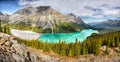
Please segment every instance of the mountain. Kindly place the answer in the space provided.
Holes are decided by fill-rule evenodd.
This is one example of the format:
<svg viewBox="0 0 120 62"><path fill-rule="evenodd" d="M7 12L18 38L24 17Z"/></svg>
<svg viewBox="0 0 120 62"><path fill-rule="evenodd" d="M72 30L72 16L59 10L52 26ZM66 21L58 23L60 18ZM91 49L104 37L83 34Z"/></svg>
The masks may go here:
<svg viewBox="0 0 120 62"><path fill-rule="evenodd" d="M85 28L86 30L86 28L90 28L90 26L84 23L80 18L81 17L78 17L73 14L71 14L65 15L59 12L54 10L54 9L49 6L39 6L37 7L27 7L19 10L12 15L11 15L9 19L11 20L11 24L16 25L20 24L21 23L26 24L33 27L37 27L41 28L41 30L45 32L45 31L48 32L70 32L79 31Z"/></svg>
<svg viewBox="0 0 120 62"><path fill-rule="evenodd" d="M3 15L2 11L1 13L0 11L0 15Z"/></svg>
<svg viewBox="0 0 120 62"><path fill-rule="evenodd" d="M97 23L93 23L89 24L91 26L97 29L100 29L101 33L102 31L107 33L108 31L108 33L111 32L120 31L120 20L108 20L106 21L105 21Z"/></svg>
<svg viewBox="0 0 120 62"><path fill-rule="evenodd" d="M90 26L92 26L96 28L102 28L109 29L117 27L120 27L120 20L109 20L102 22L98 23L94 23Z"/></svg>
<svg viewBox="0 0 120 62"><path fill-rule="evenodd" d="M0 18L2 21L4 23L9 20L9 15L4 13L0 12Z"/></svg>

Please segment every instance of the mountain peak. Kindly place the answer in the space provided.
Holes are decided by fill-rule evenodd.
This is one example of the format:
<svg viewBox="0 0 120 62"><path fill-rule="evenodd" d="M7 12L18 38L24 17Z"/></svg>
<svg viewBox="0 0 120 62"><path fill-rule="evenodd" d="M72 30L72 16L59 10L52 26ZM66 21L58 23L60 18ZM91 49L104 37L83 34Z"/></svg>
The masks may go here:
<svg viewBox="0 0 120 62"><path fill-rule="evenodd" d="M83 25L86 26L84 22L78 17L73 14L65 15L55 10L49 6L39 6L37 7L27 7L19 10L13 14L10 18L12 24L18 24L22 22L29 23L27 22L31 23L32 26L38 26L43 28L41 29L49 29L56 28L54 27L61 25L59 26L63 25L66 26L67 25L71 26L73 30L73 26L71 25L77 26L75 27L79 27L80 28L76 28L79 32L81 29L80 24L83 28ZM62 26L61 30L63 28Z"/></svg>
<svg viewBox="0 0 120 62"><path fill-rule="evenodd" d="M38 10L38 12L46 11L47 10L51 9L51 7L49 6L39 6L35 8L39 9Z"/></svg>
<svg viewBox="0 0 120 62"><path fill-rule="evenodd" d="M21 9L14 13L15 15L17 13L23 15L28 15L32 13L41 13L41 14L45 12L51 12L56 10L53 9L49 6L39 6L35 7L29 6L30 7L26 7L22 9Z"/></svg>

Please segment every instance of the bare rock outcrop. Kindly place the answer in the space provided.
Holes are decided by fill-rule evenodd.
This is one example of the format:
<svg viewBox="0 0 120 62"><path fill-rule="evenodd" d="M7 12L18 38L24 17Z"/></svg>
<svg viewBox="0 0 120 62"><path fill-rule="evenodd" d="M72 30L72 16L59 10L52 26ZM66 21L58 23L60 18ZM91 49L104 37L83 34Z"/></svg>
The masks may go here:
<svg viewBox="0 0 120 62"><path fill-rule="evenodd" d="M18 41L16 38L9 35L3 34L0 33L0 62L38 62L38 60L37 55L34 54L29 52L26 46Z"/></svg>

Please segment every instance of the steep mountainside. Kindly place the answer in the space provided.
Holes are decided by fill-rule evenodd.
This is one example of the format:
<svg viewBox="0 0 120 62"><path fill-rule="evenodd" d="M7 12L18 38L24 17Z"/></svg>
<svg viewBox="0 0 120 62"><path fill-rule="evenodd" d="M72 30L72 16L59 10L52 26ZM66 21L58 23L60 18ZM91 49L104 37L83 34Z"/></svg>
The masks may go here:
<svg viewBox="0 0 120 62"><path fill-rule="evenodd" d="M45 30L50 30L58 32L64 32L59 30L66 30L67 28L68 32L79 31L84 28L90 28L90 26L86 25L80 18L75 16L76 15L71 14L67 15L64 15L56 11L49 6L39 6L37 7L29 7L21 9L16 12L11 16L10 15L11 24L19 24L24 22L24 23L29 25L33 27L38 26L36 27L40 27L42 30L47 31Z"/></svg>

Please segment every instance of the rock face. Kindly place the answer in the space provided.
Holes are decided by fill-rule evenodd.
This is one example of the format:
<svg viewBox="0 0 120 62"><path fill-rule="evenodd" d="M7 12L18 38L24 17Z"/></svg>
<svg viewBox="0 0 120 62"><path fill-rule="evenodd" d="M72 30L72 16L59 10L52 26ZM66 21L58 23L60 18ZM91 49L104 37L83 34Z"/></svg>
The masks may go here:
<svg viewBox="0 0 120 62"><path fill-rule="evenodd" d="M64 15L56 11L49 6L40 6L38 7L29 7L21 9L16 12L11 16L10 17L11 22L16 22L14 23L22 21L28 22L32 22L36 24L37 25L44 26L50 24L50 25L61 22L71 22L78 23L79 24L84 22L80 19L72 15Z"/></svg>
<svg viewBox="0 0 120 62"><path fill-rule="evenodd" d="M1 34L0 32L0 62L38 62L37 57L35 54L30 53L25 45L20 43L20 42L17 41L17 39L11 36L5 34Z"/></svg>
<svg viewBox="0 0 120 62"><path fill-rule="evenodd" d="M22 22L25 22L27 24L31 24L31 26L38 26L42 28L43 30L48 29L52 29L57 26L59 26L60 23L66 23L66 26L68 24L73 26L74 27L78 29L75 31L79 31L83 28L89 28L89 26L84 23L80 18L81 17L78 17L72 14L66 15L64 15L56 11L49 6L39 6L37 7L29 7L21 9L16 12L12 15L11 15L9 19L11 20L11 24L18 24ZM73 29L72 27L71 29Z"/></svg>

